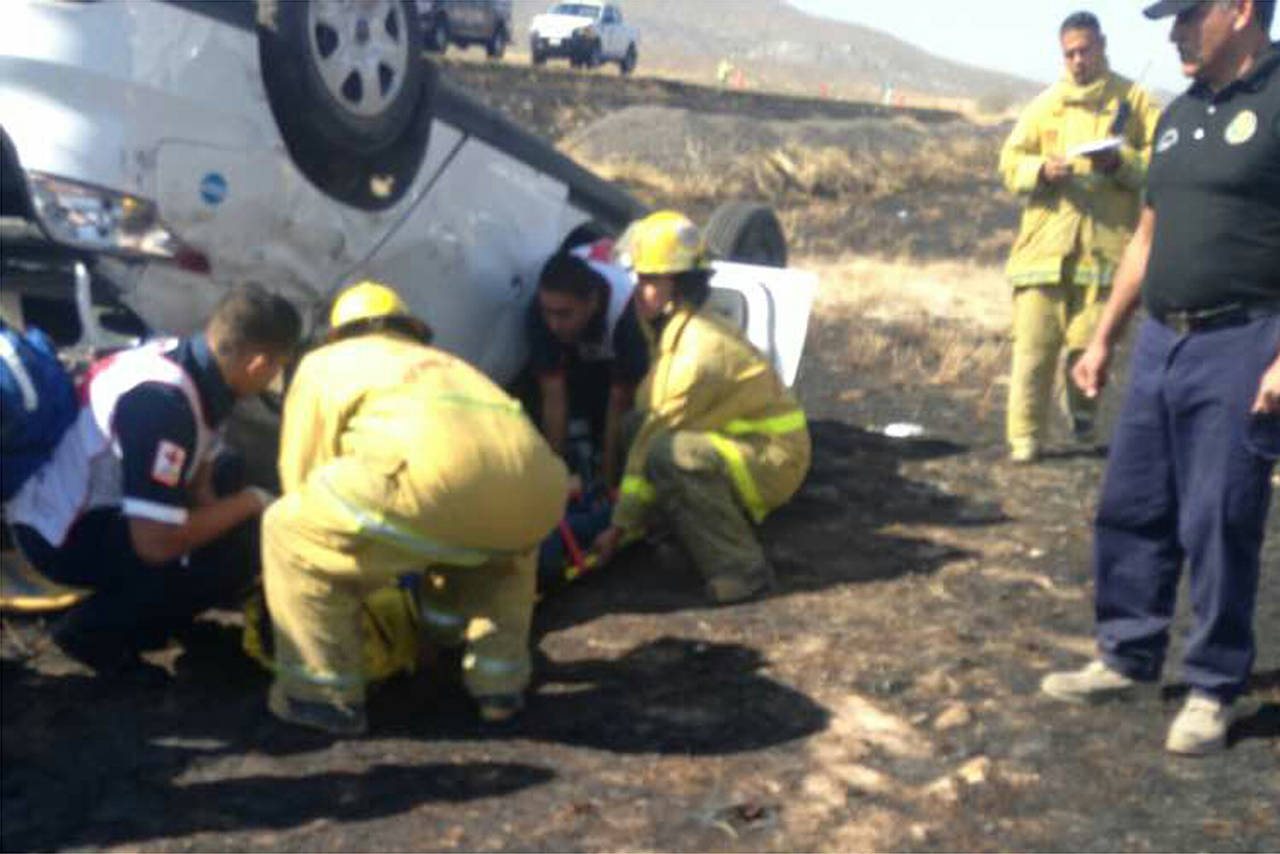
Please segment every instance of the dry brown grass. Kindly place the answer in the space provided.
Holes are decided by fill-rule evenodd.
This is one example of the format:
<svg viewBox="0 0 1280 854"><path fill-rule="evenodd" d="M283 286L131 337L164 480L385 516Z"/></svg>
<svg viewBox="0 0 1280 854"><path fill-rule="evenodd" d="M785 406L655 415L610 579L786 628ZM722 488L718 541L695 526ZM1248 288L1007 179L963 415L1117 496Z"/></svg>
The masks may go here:
<svg viewBox="0 0 1280 854"><path fill-rule="evenodd" d="M828 146L814 147L792 141L771 150L744 154L724 164L723 159L690 143L685 160L676 168L646 160L642 154L622 154L594 160L569 144L565 152L605 178L627 186L648 202L696 204L710 200L738 197L762 199L778 207L822 201L873 201L916 190L962 185L993 171L993 148L987 139L959 135L931 137L926 144L906 150L873 150ZM906 128L916 124L908 119L896 119Z"/></svg>
<svg viewBox="0 0 1280 854"><path fill-rule="evenodd" d="M851 374L875 373L880 383L905 388L940 386L984 389L975 402L980 419L996 409L1002 400L1010 357L1009 337L1010 303L1008 288L999 268L961 262L918 263L848 256L840 259L797 258L794 265L817 273L820 283L806 358L817 358Z"/></svg>
<svg viewBox="0 0 1280 854"><path fill-rule="evenodd" d="M817 311L855 312L863 317L888 322L900 322L921 316L953 321L989 332L1002 332L1009 327L1012 306L1009 289L1001 270L994 266L955 261L920 264L906 259L886 260L853 255L834 258L809 256L796 258L792 265L817 273L821 283L815 307Z"/></svg>

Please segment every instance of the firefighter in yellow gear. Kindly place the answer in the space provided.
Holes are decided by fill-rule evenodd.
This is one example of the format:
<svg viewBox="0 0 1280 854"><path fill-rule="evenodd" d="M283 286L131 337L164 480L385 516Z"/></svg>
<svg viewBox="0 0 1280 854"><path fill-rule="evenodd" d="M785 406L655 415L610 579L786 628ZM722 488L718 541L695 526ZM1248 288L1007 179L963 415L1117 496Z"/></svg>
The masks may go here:
<svg viewBox="0 0 1280 854"><path fill-rule="evenodd" d="M999 168L1006 187L1026 200L1019 231L1005 270L1014 290L1013 351L1006 429L1012 461L1033 462L1042 452L1050 401L1063 349L1069 367L1085 348L1100 317L1121 254L1136 223L1158 110L1141 87L1108 69L1103 36L1096 17L1088 12L1070 15L1060 27L1060 43L1065 63L1064 77L1040 95L1023 112L1001 151ZM1067 382L1065 386L1073 430L1079 440L1092 441L1096 404ZM1120 142L1086 153L1078 153L1085 145L1112 139Z"/></svg>
<svg viewBox="0 0 1280 854"><path fill-rule="evenodd" d="M529 634L536 582L535 549L561 516L567 494L567 471L516 402L466 362L428 345L430 330L411 315L394 289L364 281L340 294L332 309L330 342L302 359L284 406L279 469L284 496L268 510L263 523L264 589L274 629L275 678L268 701L272 712L287 721L339 733L358 733L365 729L360 610L363 596L409 573L426 572L421 587L423 620L436 644L464 644L463 681L485 720L502 720L519 711L530 676Z"/></svg>
<svg viewBox="0 0 1280 854"><path fill-rule="evenodd" d="M606 561L626 535L639 532L658 519L671 527L702 576L710 599L722 603L745 600L772 586L774 573L751 527L794 494L808 471L811 448L804 412L763 355L746 340L738 329L707 308L710 273L706 250L698 229L684 216L668 211L653 214L629 228L623 247L639 280L634 296L638 313L651 333L654 347L650 369L637 390L635 415L640 423L630 446L618 500L609 527L597 539L593 549Z"/></svg>

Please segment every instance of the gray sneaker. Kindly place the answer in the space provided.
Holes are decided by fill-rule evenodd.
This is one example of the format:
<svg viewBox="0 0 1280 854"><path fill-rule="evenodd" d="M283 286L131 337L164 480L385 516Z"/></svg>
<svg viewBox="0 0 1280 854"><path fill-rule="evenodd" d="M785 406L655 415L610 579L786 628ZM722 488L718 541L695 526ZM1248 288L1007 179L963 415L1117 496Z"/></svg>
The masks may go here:
<svg viewBox="0 0 1280 854"><path fill-rule="evenodd" d="M1211 696L1193 692L1171 724L1165 746L1169 752L1185 755L1208 755L1225 749L1229 730L1233 723L1248 716L1248 711L1242 702L1225 703Z"/></svg>
<svg viewBox="0 0 1280 854"><path fill-rule="evenodd" d="M1049 674L1041 681L1041 691L1053 698L1069 702L1098 702L1130 695L1139 682L1113 669L1102 660L1094 660L1081 669L1070 671L1062 671Z"/></svg>

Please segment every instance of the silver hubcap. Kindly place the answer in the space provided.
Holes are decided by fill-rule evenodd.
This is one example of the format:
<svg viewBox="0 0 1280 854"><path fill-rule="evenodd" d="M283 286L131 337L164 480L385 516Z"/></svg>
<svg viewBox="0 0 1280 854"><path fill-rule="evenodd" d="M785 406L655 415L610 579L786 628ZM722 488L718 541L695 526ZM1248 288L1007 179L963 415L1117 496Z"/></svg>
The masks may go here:
<svg viewBox="0 0 1280 854"><path fill-rule="evenodd" d="M410 59L407 26L400 4L394 0L314 0L308 4L308 40L312 59L329 94L350 112L361 117L373 117L381 114L395 98L402 86Z"/></svg>

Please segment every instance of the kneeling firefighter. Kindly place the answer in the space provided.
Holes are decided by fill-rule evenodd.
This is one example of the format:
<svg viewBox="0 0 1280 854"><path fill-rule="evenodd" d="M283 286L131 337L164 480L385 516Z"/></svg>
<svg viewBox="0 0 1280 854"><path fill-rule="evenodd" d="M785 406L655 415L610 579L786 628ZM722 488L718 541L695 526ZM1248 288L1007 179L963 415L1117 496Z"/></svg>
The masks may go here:
<svg viewBox="0 0 1280 854"><path fill-rule="evenodd" d="M341 293L332 308L330 342L305 357L295 375L284 409L279 466L283 496L266 514L263 533L264 588L274 627L276 675L268 701L273 714L287 721L343 734L365 730L360 603L371 590L393 583L405 572L427 571L422 587L423 616L434 644L465 645L462 677L484 720L501 721L519 712L530 676L529 634L536 582L535 548L556 524L567 497L567 471L516 402L465 361L429 346L430 329L411 315L394 289L364 281Z"/></svg>
<svg viewBox="0 0 1280 854"><path fill-rule="evenodd" d="M639 315L648 326L655 343L650 368L636 395L636 416L641 420L628 454L619 498L608 529L597 538L594 549L606 561L626 535L644 527L654 514L671 527L704 579L709 597L720 604L745 600L771 587L775 576L750 525L792 497L808 471L811 448L804 412L763 355L736 328L706 307L711 273L703 240L695 225L682 215L670 211L656 213L632 226L621 249L629 255L639 282L634 297Z"/></svg>

